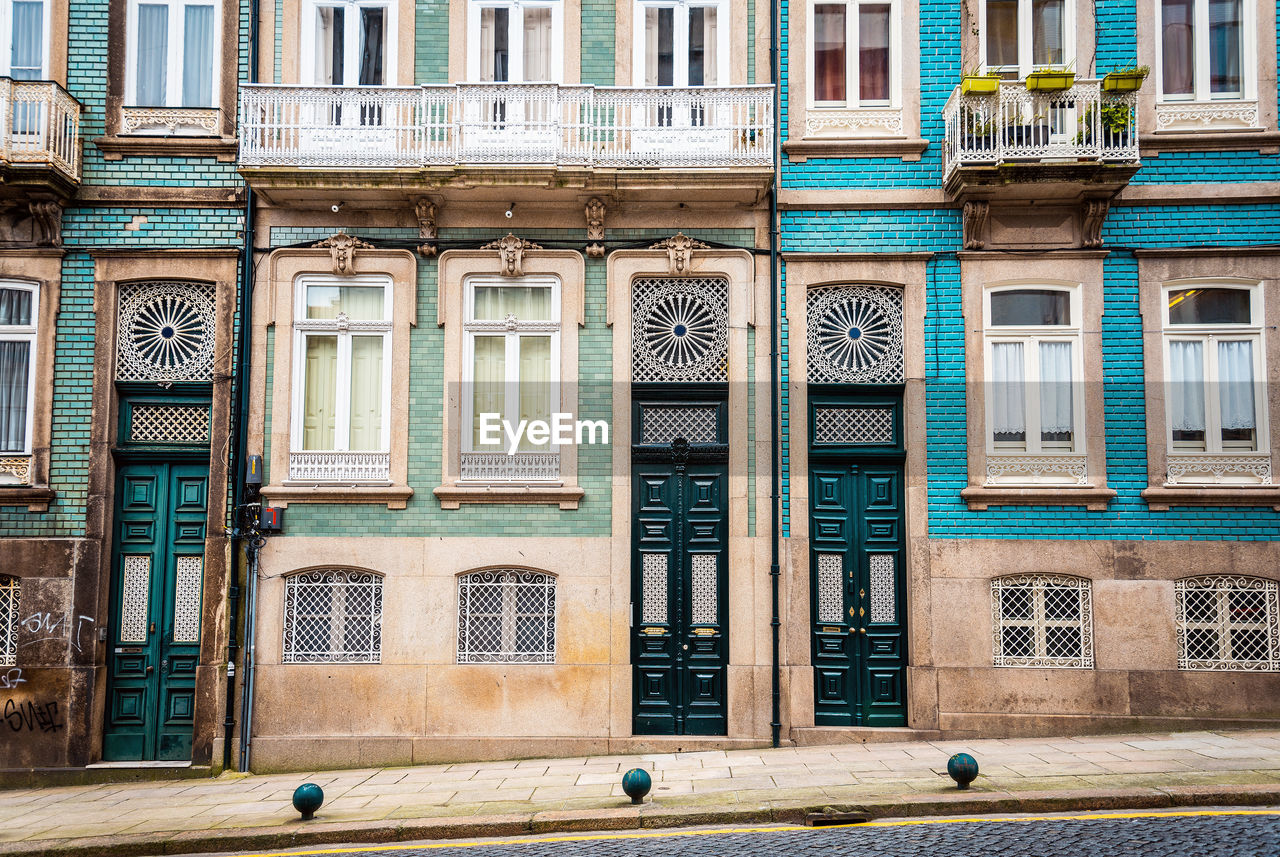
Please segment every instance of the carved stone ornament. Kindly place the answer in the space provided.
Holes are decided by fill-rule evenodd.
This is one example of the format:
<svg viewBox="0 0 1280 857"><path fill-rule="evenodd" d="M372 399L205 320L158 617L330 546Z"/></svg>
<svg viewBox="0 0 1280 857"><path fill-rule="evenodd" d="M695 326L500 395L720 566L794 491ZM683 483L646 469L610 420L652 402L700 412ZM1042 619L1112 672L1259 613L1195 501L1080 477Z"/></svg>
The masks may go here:
<svg viewBox="0 0 1280 857"><path fill-rule="evenodd" d="M539 244L518 238L511 233L503 238L485 245L481 249L489 250L494 249L498 250L501 258L501 275L509 277L519 277L523 275L522 266L523 255L525 251L543 249Z"/></svg>
<svg viewBox="0 0 1280 857"><path fill-rule="evenodd" d="M686 276L691 273L692 249L709 249L710 245L686 236L681 232L677 232L673 237L655 243L650 249L667 249L669 260L669 274L673 276Z"/></svg>
<svg viewBox="0 0 1280 857"><path fill-rule="evenodd" d="M423 197L418 199L415 205L415 214L419 224L420 238L430 242L422 245L418 248L418 252L425 257L434 257L437 253L435 242L437 238L437 226L436 222L437 206L429 198Z"/></svg>
<svg viewBox="0 0 1280 857"><path fill-rule="evenodd" d="M586 255L595 258L600 258L604 256L605 250L603 243L604 237L604 221L606 210L604 205L599 198L591 198L585 208L585 215L587 223L587 235L589 243L586 249Z"/></svg>
<svg viewBox="0 0 1280 857"><path fill-rule="evenodd" d="M972 200L965 203L963 209L963 247L967 250L979 250L985 246L985 238L986 226L989 215L989 203L984 200Z"/></svg>
<svg viewBox="0 0 1280 857"><path fill-rule="evenodd" d="M355 274L355 256L357 249L374 249L374 245L342 232L339 232L328 238L314 244L312 248L326 248L330 251L334 274L350 276Z"/></svg>
<svg viewBox="0 0 1280 857"><path fill-rule="evenodd" d="M1098 248L1103 246L1102 229L1109 210L1109 201L1104 199L1094 199L1085 201L1082 223L1082 245L1086 248Z"/></svg>
<svg viewBox="0 0 1280 857"><path fill-rule="evenodd" d="M25 202L18 200L8 200L0 203L0 246L61 246L62 240L61 222L63 210L60 204L53 200L36 199Z"/></svg>

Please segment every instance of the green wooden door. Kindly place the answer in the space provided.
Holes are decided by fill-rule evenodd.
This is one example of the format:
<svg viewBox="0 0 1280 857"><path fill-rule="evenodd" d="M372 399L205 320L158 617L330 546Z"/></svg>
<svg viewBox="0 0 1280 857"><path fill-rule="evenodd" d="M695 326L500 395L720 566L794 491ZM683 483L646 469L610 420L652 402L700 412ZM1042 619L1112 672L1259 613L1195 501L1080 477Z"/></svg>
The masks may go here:
<svg viewBox="0 0 1280 857"><path fill-rule="evenodd" d="M150 462L122 464L117 475L111 606L108 693L103 752L104 760L190 760L195 708L195 681L199 649L208 495L208 465Z"/></svg>
<svg viewBox="0 0 1280 857"><path fill-rule="evenodd" d="M815 723L821 725L890 727L906 725L906 638L903 469L900 436L900 407L897 400L884 398L875 400L837 401L815 399L811 412L815 429L810 449L810 554L815 690Z"/></svg>

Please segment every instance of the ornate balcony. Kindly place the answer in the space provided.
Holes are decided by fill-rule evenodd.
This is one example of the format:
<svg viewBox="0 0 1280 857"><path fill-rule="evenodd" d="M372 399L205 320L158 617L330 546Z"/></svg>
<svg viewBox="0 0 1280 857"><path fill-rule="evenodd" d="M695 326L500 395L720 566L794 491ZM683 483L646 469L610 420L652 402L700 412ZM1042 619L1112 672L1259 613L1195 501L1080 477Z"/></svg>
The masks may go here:
<svg viewBox="0 0 1280 857"><path fill-rule="evenodd" d="M502 186L589 187L600 184L651 183L674 172L702 174L704 185L766 185L772 176L772 87L623 88L545 84L461 84L413 87L331 87L242 85L240 109L240 167L254 188L279 198L322 189L353 188L353 178L386 189L494 183L475 181L495 171L503 172ZM392 172L392 180L371 171Z"/></svg>
<svg viewBox="0 0 1280 857"><path fill-rule="evenodd" d="M20 195L41 198L49 194L60 199L70 198L80 182L81 159L80 140L80 104L59 85L50 81L26 81L0 77L0 186L4 187L6 198Z"/></svg>
<svg viewBox="0 0 1280 857"><path fill-rule="evenodd" d="M1025 81L1001 81L996 94L967 94L955 89L945 105L944 189L955 199L990 198L997 193L1002 199L1108 198L1126 185L1139 166L1139 142L1135 117L1136 93L1103 92L1099 80L1079 80L1063 91L1029 90Z"/></svg>

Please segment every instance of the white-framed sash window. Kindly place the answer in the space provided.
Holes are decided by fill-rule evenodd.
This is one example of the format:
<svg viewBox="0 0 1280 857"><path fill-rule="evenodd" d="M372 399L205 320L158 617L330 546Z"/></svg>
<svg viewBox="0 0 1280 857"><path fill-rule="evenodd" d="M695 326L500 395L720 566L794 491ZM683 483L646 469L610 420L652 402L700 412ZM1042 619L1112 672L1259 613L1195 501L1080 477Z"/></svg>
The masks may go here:
<svg viewBox="0 0 1280 857"><path fill-rule="evenodd" d="M222 34L219 0L130 0L128 8L126 82L126 104L140 107L213 108L217 101Z"/></svg>
<svg viewBox="0 0 1280 857"><path fill-rule="evenodd" d="M1069 66L1074 59L1074 36L1075 28L1073 3L1063 0L978 0L981 57L985 70L998 72L1009 78L1024 78L1034 70L1048 67L1059 68Z"/></svg>
<svg viewBox="0 0 1280 857"><path fill-rule="evenodd" d="M513 83L561 82L563 66L563 0L473 0L468 5L467 79L474 82Z"/></svg>
<svg viewBox="0 0 1280 857"><path fill-rule="evenodd" d="M818 2L811 5L809 26L813 41L813 59L811 81L811 104L816 107L885 107L899 104L900 4L889 0L840 0L837 2Z"/></svg>
<svg viewBox="0 0 1280 857"><path fill-rule="evenodd" d="M304 82L320 86L371 86L394 85L396 81L398 31L397 26L397 4L388 0L304 0L302 8L303 22L300 51L301 75Z"/></svg>
<svg viewBox="0 0 1280 857"><path fill-rule="evenodd" d="M723 0L637 0L634 10L635 29L633 44L633 85L654 87L728 86L730 41L729 4Z"/></svg>
<svg viewBox="0 0 1280 857"><path fill-rule="evenodd" d="M0 0L0 31L9 35L9 50L0 52L0 75L9 77L15 80L40 80L48 78L49 32L49 3L45 0Z"/></svg>
<svg viewBox="0 0 1280 857"><path fill-rule="evenodd" d="M291 477L319 481L386 480L389 466L390 433L391 313L390 279L376 276L341 277L301 277L295 290L293 416L291 427Z"/></svg>
<svg viewBox="0 0 1280 857"><path fill-rule="evenodd" d="M0 467L0 484L24 482L16 474L30 469L19 466L23 458L29 459L32 453L32 437L35 402L35 384L39 290L36 285L12 281L0 281L0 459L16 459L11 466Z"/></svg>
<svg viewBox="0 0 1280 857"><path fill-rule="evenodd" d="M1254 7L1251 0L1157 0L1155 6L1160 37L1156 53L1160 101L1190 101L1235 100L1254 97L1254 76L1248 72L1254 67L1255 41Z"/></svg>

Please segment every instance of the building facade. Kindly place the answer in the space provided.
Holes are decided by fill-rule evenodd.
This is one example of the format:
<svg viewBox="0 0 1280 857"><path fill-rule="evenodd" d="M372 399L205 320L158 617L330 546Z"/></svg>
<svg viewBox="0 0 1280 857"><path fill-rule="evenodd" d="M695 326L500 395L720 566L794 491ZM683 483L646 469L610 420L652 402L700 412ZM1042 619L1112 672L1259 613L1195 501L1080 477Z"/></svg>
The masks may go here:
<svg viewBox="0 0 1280 857"><path fill-rule="evenodd" d="M75 768L102 761L164 760L201 767L220 765L231 562L226 538L234 326L243 226L243 190L235 165L236 92L246 55L236 4L213 2L136 4L58 0L14 0L0 6L3 33L3 229L0 253L0 668L5 740L0 743L0 769Z"/></svg>

